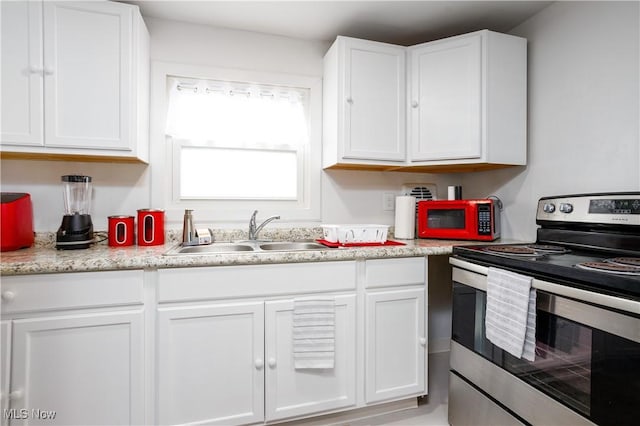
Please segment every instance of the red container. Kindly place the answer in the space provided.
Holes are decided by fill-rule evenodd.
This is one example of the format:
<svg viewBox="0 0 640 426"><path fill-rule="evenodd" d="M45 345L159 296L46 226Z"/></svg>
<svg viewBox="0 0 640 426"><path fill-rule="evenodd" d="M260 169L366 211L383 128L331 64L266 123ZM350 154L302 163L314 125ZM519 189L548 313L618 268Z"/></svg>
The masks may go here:
<svg viewBox="0 0 640 426"><path fill-rule="evenodd" d="M164 211L157 209L141 209L137 211L137 242L139 246L143 246L164 245Z"/></svg>
<svg viewBox="0 0 640 426"><path fill-rule="evenodd" d="M1 192L0 233L0 251L10 251L22 248L30 247L34 242L33 219L33 210L30 195L26 193L15 193Z"/></svg>
<svg viewBox="0 0 640 426"><path fill-rule="evenodd" d="M108 245L112 247L131 246L134 244L134 237L135 233L134 228L135 219L134 216L108 216Z"/></svg>

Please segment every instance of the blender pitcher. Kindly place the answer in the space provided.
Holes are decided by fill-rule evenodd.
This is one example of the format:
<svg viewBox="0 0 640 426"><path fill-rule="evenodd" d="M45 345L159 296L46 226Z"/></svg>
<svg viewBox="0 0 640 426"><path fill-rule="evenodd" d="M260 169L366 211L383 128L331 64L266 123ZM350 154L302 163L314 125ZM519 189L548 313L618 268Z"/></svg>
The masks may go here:
<svg viewBox="0 0 640 426"><path fill-rule="evenodd" d="M61 249L81 249L88 248L93 241L93 227L90 214L92 191L91 177L80 175L66 175L61 178L63 185L63 192L64 206L65 210L61 225L57 233L56 242L56 248Z"/></svg>

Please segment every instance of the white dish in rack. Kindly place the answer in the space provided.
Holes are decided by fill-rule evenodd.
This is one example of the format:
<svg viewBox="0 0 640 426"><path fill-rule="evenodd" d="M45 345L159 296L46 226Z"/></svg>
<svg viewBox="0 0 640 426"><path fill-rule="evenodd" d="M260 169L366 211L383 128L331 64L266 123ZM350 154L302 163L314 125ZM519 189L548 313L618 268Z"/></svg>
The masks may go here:
<svg viewBox="0 0 640 426"><path fill-rule="evenodd" d="M366 224L362 225L357 224L355 225L321 225L323 232L323 239L329 242L345 244L354 243L386 243L389 225Z"/></svg>

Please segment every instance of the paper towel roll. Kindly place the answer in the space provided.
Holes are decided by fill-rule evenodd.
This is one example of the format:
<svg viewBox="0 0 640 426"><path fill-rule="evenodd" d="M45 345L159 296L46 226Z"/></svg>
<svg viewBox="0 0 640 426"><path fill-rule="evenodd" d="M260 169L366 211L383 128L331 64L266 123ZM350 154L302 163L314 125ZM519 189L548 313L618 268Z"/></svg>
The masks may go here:
<svg viewBox="0 0 640 426"><path fill-rule="evenodd" d="M397 196L395 200L395 226L394 237L400 239L414 239L415 233L416 202L416 198L412 196Z"/></svg>
<svg viewBox="0 0 640 426"><path fill-rule="evenodd" d="M462 198L462 187L460 186L448 186L448 200L461 200Z"/></svg>

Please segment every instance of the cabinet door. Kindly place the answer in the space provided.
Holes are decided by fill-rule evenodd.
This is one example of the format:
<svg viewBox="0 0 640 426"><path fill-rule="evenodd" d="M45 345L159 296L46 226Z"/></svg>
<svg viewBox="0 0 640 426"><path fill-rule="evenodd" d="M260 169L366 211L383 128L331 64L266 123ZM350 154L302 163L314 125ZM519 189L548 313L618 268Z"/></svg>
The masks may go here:
<svg viewBox="0 0 640 426"><path fill-rule="evenodd" d="M158 314L158 375L157 424L205 423L210 424L243 424L263 421L264 375L264 339L263 335L264 307L262 301L253 303L228 304L175 308L160 308Z"/></svg>
<svg viewBox="0 0 640 426"><path fill-rule="evenodd" d="M265 334L266 348L265 357L267 362L266 373L266 420L273 420L336 409L355 405L356 375L355 357L356 353L356 333L355 329L356 319L355 295L335 296L335 363L333 369L295 369L293 357L293 314L294 300L266 302L266 313Z"/></svg>
<svg viewBox="0 0 640 426"><path fill-rule="evenodd" d="M459 37L449 40L427 43L409 49L410 65L410 130L411 161L418 161L478 158L482 155L482 90L481 35L476 34L468 37Z"/></svg>
<svg viewBox="0 0 640 426"><path fill-rule="evenodd" d="M29 1L2 1L0 5L1 11L1 47L0 51L2 68L1 77L1 144L43 145L43 76L42 3Z"/></svg>
<svg viewBox="0 0 640 426"><path fill-rule="evenodd" d="M129 6L111 2L44 2L45 127L46 146L95 149L130 150L130 120L133 101L131 94L132 74L132 40L133 12Z"/></svg>
<svg viewBox="0 0 640 426"><path fill-rule="evenodd" d="M344 102L344 158L351 159L404 161L406 141L405 122L405 47L346 38L344 48L344 99L338 102Z"/></svg>
<svg viewBox="0 0 640 426"><path fill-rule="evenodd" d="M1 321L0 324L0 416L0 425L6 425L8 422L7 416L4 415L6 409L8 409L10 403L9 396L10 374L11 334L11 321Z"/></svg>
<svg viewBox="0 0 640 426"><path fill-rule="evenodd" d="M366 357L365 396L367 403L421 394L425 392L426 341L425 290L424 288L366 293Z"/></svg>
<svg viewBox="0 0 640 426"><path fill-rule="evenodd" d="M39 423L69 425L115 424L140 424L144 422L144 362L143 311L122 311L114 313L81 315L15 320L13 324L12 378L11 391L21 394L21 398L11 399L12 409L20 410L25 409L28 414L16 424Z"/></svg>

